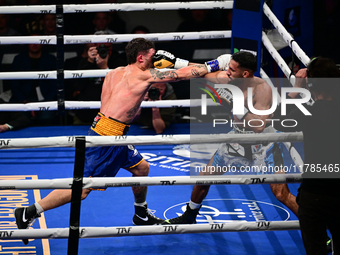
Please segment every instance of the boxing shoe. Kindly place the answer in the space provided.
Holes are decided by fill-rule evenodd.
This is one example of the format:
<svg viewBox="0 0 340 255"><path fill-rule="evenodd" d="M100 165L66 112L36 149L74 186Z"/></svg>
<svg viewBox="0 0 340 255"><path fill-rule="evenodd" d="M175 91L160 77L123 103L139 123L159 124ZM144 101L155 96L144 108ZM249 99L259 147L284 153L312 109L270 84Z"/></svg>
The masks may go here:
<svg viewBox="0 0 340 255"><path fill-rule="evenodd" d="M194 209L194 210L190 208L189 204L187 204L186 210L181 216L174 218L166 220L162 223L162 225L171 224L196 224L196 218L199 213L199 211L201 207L197 209Z"/></svg>
<svg viewBox="0 0 340 255"><path fill-rule="evenodd" d="M152 214L150 209L147 208L147 205L143 205L145 206L135 206L135 214L132 221L134 225L159 225L164 222L164 220L157 217Z"/></svg>
<svg viewBox="0 0 340 255"><path fill-rule="evenodd" d="M31 226L33 225L37 218L41 216L41 215L36 213L36 209L34 205L33 205L29 207L19 207L14 209L14 214L18 230L19 229L27 229ZM22 239L23 243L26 245L29 243L28 239Z"/></svg>

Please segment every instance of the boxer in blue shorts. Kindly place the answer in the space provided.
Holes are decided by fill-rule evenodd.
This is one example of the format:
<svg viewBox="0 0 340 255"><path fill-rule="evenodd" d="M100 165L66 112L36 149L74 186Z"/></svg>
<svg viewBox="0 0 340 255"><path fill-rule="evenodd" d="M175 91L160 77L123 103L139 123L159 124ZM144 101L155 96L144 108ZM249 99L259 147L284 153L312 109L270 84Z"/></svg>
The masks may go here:
<svg viewBox="0 0 340 255"><path fill-rule="evenodd" d="M96 117L90 130L88 135L115 136L126 135L130 123L134 118L148 90L152 84L157 83L171 82L190 79L203 76L210 72L221 70L225 67L224 63L226 62L222 56L210 63L189 65L188 61L173 58L170 54L163 54L164 50L156 53L154 43L143 38L135 38L127 44L125 49L128 65L111 70L106 76L102 88L100 113ZM133 176L147 176L149 172L149 165L133 146L107 146L88 149L86 153L85 176L99 177L114 176L120 168L127 169ZM72 190L68 189L62 190L54 190L41 200L27 207L18 207L14 211L16 221L18 229L25 229L29 227L34 219L40 216L42 212L58 207L71 201ZM133 217L133 223L136 225L148 225L161 224L163 220L150 214L146 202L147 187L144 186L132 187L135 200L135 213ZM153 67L155 66L164 68L175 66L180 69L171 71L161 72ZM89 49L88 55L94 58L99 57L98 51L94 46ZM82 194L82 199L85 199L91 191L91 189L83 189ZM24 244L28 244L28 239L23 239Z"/></svg>
<svg viewBox="0 0 340 255"><path fill-rule="evenodd" d="M115 146L93 147L86 148L86 156L84 172L84 177L115 177L120 168L128 169L135 167L141 163L144 159L133 145L129 145L125 146ZM105 117L102 113L98 113L88 133L89 136L94 136L113 135L117 134L126 135L129 125L120 122L112 118ZM110 125L115 128L109 129Z"/></svg>
<svg viewBox="0 0 340 255"><path fill-rule="evenodd" d="M251 53L242 51L232 54L230 58L227 70L219 71L205 75L205 78L211 79L214 84L231 84L238 87L243 93L244 97L244 115L238 115L233 114L234 126L233 132L242 133L253 133L276 132L269 127L272 115L257 115L249 111L247 106L248 96L248 88L252 88L252 102L255 109L260 110L267 110L271 108L272 104L272 91L270 86L263 80L253 75L257 69L256 57ZM262 173L271 167L283 165L282 156L278 145L274 143L266 144L244 145L236 143L234 144L223 144L210 160L204 171L200 171L199 175L212 175L225 174L219 170L218 166L225 167L231 172L235 169L239 174L243 171L253 171L253 174ZM191 194L191 199L187 206L186 210L181 216L167 220L162 224L189 224L196 223L196 217L204 199L208 193L210 185L195 185ZM295 196L290 193L287 184L270 184L272 190L277 199L284 204L296 214L298 209ZM233 104L233 94L227 89L218 87L217 92L222 100L227 102L224 106L232 112ZM251 120L252 125L249 124Z"/></svg>

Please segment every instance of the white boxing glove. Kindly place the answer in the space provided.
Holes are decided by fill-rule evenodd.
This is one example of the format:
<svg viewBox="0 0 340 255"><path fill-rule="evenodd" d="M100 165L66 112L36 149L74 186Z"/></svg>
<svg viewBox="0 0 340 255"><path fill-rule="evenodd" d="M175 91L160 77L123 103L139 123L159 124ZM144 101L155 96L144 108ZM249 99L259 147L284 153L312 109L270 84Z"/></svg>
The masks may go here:
<svg viewBox="0 0 340 255"><path fill-rule="evenodd" d="M229 67L229 63L231 59L232 55L230 54L223 54L216 59L206 62L205 63L207 67L209 73L212 72L214 72L220 70L227 70Z"/></svg>

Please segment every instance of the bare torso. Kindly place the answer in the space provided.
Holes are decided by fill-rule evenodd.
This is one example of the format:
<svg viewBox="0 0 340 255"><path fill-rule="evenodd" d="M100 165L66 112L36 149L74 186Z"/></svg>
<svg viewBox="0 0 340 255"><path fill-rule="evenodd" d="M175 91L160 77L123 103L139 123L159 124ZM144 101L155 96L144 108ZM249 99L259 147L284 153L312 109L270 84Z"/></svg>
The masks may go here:
<svg viewBox="0 0 340 255"><path fill-rule="evenodd" d="M109 72L106 77L104 82L103 87L101 98L101 105L100 112L104 114L107 117L111 117L115 119L125 123L129 123L134 117L140 105L143 100L144 96L148 89L151 84L142 78L144 73L145 72L133 65L129 65L125 67L120 67Z"/></svg>
<svg viewBox="0 0 340 255"><path fill-rule="evenodd" d="M242 91L244 95L244 104L249 110L248 101L248 88L251 87L252 89L252 98L251 102L256 110L267 110L271 108L272 102L272 92L271 88L268 83L261 79L257 77L251 78L245 78L245 82L240 86L239 86ZM271 119L272 115L257 115L252 113L248 113L245 118L246 124L245 126L240 126L240 128L244 128L249 129L257 133L262 132L265 127L268 123L268 121L265 121ZM247 124L250 119L253 125L255 126L262 125L259 123L265 123L261 128L256 127L251 127ZM257 119L262 120L262 122L257 122L253 121L253 120ZM234 116L236 122L240 122L236 116Z"/></svg>

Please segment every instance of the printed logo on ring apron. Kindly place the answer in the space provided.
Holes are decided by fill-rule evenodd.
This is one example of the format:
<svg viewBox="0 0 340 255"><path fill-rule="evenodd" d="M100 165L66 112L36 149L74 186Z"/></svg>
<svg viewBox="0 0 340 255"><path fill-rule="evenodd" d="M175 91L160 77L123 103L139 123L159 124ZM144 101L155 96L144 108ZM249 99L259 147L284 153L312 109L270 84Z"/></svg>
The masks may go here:
<svg viewBox="0 0 340 255"><path fill-rule="evenodd" d="M290 213L282 207L271 203L254 200L242 199L205 199L199 212L196 219L197 223L221 223L244 222L255 222L277 220L287 221L290 217ZM177 217L183 214L186 210L187 202L182 202L184 203L177 204L170 207L164 211L163 216L166 219Z"/></svg>

